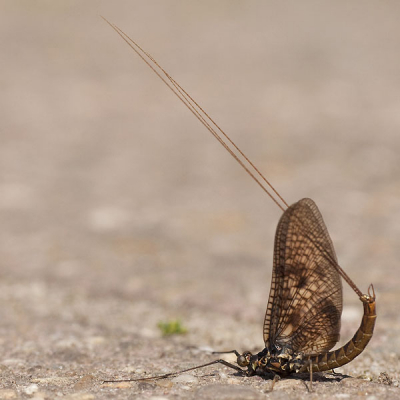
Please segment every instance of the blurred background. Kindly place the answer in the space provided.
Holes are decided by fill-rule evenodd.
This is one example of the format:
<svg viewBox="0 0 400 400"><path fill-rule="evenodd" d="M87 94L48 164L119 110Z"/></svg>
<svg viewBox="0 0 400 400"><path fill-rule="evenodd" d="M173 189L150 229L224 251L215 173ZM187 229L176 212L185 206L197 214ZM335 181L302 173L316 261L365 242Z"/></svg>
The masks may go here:
<svg viewBox="0 0 400 400"><path fill-rule="evenodd" d="M73 375L91 369L112 375L129 365L146 367L160 365L160 353L166 356L164 363L175 360L190 346L206 346L219 350L263 348L262 325L269 292L274 234L281 211L110 28L99 16L103 15L140 43L209 113L269 179L289 204L310 196L320 208L336 248L340 264L363 292L372 281L378 296L378 328L365 357L344 371L378 373L385 360L391 359L392 376L399 375L400 318L399 314L400 162L400 33L398 1L349 1L206 1L196 2L161 0L135 1L38 1L3 1L0 5L1 56L0 69L0 322L1 361L9 381L29 371L32 376L54 375L60 369ZM359 326L362 307L355 294L346 288L341 337L347 340ZM161 338L158 321L180 318L189 333L169 341Z"/></svg>

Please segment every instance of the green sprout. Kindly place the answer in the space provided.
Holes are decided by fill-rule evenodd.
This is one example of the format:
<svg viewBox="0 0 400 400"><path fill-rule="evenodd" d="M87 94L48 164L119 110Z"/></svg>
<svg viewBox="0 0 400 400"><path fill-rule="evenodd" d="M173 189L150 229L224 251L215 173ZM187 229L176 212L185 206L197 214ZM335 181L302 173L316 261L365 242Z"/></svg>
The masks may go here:
<svg viewBox="0 0 400 400"><path fill-rule="evenodd" d="M186 328L182 326L181 322L179 319L175 319L177 320L162 321L157 324L158 327L161 331L163 336L168 336L178 334L183 334L187 333L187 329Z"/></svg>

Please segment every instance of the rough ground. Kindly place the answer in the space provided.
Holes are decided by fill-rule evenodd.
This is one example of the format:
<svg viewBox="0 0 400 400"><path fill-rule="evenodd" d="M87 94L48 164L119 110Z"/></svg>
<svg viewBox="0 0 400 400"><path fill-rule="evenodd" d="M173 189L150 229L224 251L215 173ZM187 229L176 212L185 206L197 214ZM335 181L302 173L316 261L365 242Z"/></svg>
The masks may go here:
<svg viewBox="0 0 400 400"><path fill-rule="evenodd" d="M400 45L399 2L339 1L334 2L210 1L9 1L0 2L1 79L0 214L0 398L65 399L249 399L280 398L397 399L400 395L400 269L400 161ZM262 324L269 291L274 231L281 212L99 17L102 13L145 46L210 113L269 178L290 203L307 196L316 200L329 228L341 265L364 292L373 281L378 297L378 317L375 335L363 355L332 375L316 376L315 393L307 393L307 378L281 380L270 394L270 381L257 377L244 379L225 367L214 366L162 381L125 384L101 384L104 379L160 374L213 360L210 350L262 350ZM362 307L355 294L346 288L341 339L348 340L358 327ZM156 323L180 318L189 333L163 339Z"/></svg>

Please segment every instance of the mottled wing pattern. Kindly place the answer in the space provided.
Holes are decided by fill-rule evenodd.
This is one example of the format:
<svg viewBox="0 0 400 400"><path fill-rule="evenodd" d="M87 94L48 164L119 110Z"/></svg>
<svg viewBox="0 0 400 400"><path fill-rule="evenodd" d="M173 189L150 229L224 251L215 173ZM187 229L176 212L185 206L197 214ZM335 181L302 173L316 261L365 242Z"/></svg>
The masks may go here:
<svg viewBox="0 0 400 400"><path fill-rule="evenodd" d="M272 348L277 344L291 348L295 352L302 352L306 354L315 354L330 350L340 338L340 320L342 309L342 286L339 274L336 269L337 261L333 245L322 217L315 203L310 199L302 199L287 209L282 216L278 225L275 239L273 272L269 299L264 324L264 339L266 347Z"/></svg>

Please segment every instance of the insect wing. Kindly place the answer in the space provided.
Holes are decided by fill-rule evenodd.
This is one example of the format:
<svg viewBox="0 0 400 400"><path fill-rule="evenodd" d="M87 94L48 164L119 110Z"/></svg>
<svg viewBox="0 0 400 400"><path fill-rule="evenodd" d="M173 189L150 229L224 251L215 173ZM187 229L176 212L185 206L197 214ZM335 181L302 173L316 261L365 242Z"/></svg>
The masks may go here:
<svg viewBox="0 0 400 400"><path fill-rule="evenodd" d="M281 217L276 231L274 250L274 265L269 299L264 324L264 339L266 347L273 348L275 344L288 348L295 352L302 352L306 354L315 354L330 350L338 342L340 335L340 320L342 309L342 286L339 274L335 267L337 261L333 245L322 217L315 203L310 199L302 199L288 208Z"/></svg>

